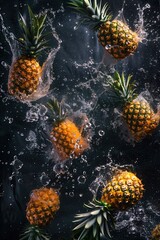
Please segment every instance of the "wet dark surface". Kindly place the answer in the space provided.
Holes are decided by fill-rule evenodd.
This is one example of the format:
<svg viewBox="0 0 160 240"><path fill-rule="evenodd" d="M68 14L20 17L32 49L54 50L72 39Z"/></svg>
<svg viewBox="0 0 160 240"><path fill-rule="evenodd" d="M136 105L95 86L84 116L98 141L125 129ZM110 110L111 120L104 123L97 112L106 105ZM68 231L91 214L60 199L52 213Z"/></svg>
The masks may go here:
<svg viewBox="0 0 160 240"><path fill-rule="evenodd" d="M0 47L1 62L0 66L1 86L2 92L0 98L0 107L1 111L0 124L0 198L1 205L0 212L0 240L7 240L13 239L17 240L20 233L27 222L25 216L25 209L31 190L42 186L41 176L44 171L49 176L50 182L48 186L53 186L60 191L61 207L54 221L46 228L51 235L53 240L71 240L72 221L75 214L79 211L83 211L83 204L92 199L92 195L88 188L98 175L98 171L95 170L97 166L105 165L110 162L108 153L111 152L111 156L113 164L134 166L134 170L143 181L146 189L144 197L139 206L142 206L147 216L147 222L141 221L134 223L139 229L136 234L128 234L131 232L129 227L113 233L113 239L119 240L148 239L150 230L154 225L159 223L159 215L150 210L148 206L154 206L155 212L159 213L160 209L159 197L160 167L160 128L158 127L152 136L146 138L141 142L133 146L120 137L117 130L114 130L111 123L115 119L112 113L113 108L109 109L107 119L99 106L93 116L95 123L93 127L94 135L91 145L91 149L85 153L88 163L81 163L81 159L74 160L69 168L69 178L66 173L56 176L53 172L54 163L48 153L52 145L42 137L39 131L39 121L29 122L26 121L26 112L30 110L30 106L11 99L5 100L7 94L8 68L4 67L2 61L11 65L11 51L2 33L0 33ZM61 100L64 95L68 105L69 103L75 112L80 109L84 110L84 105L80 102L81 98L87 102L93 97L91 93L95 92L82 87L76 87L80 82L84 83L94 75L91 68L81 66L76 68L74 63L76 62L81 65L88 62L91 57L97 65L103 59L103 49L97 42L96 34L88 28L81 26L75 32L74 27L77 20L76 15L70 12L72 11L66 7L66 1L58 1L60 0L48 1L27 1L27 3L37 12L43 9L52 9L56 11L61 8L63 2L65 11L57 13L53 24L62 42L60 51L57 53L53 68L55 79L50 88L55 95ZM160 5L158 0L126 1L124 15L128 23L132 26L136 16L138 3L143 7L148 3L152 7L144 12L144 25L148 34L149 41L145 44L140 44L138 50L135 54L116 64L115 68L120 71L124 71L128 74L133 74L138 83L138 88L139 92L144 91L147 82L148 89L154 98L156 105L159 101L160 83L160 72L159 68L160 62L160 41L156 38L160 36L159 23L160 25L160 14L159 16ZM5 25L15 34L18 34L17 16L19 11L24 12L26 1L3 1L1 0L0 5ZM36 131L38 146L43 143L47 146L28 149L26 139L30 131ZM108 1L112 10L116 16L122 5L122 1L113 0L115 1ZM12 164L15 155L23 163L23 167L17 173ZM86 181L83 185L78 183L77 178L83 174L86 176ZM45 97L32 104L46 103L48 97ZM98 133L99 129L105 132L104 136L100 137ZM52 47L56 47L56 42L53 38ZM16 172L15 176L11 179L12 172ZM99 87L93 84L93 90ZM103 72L109 67L102 67ZM144 232L145 237L139 236ZM110 169L106 166L106 172ZM76 106L72 105L75 101ZM10 124L10 119L13 119Z"/></svg>

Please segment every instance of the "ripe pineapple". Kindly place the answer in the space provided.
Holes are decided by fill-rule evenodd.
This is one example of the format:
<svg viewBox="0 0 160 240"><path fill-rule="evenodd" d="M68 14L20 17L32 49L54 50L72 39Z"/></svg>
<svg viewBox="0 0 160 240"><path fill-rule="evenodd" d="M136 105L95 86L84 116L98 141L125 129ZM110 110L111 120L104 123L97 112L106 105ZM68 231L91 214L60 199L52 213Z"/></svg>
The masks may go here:
<svg viewBox="0 0 160 240"><path fill-rule="evenodd" d="M42 72L42 68L39 63L37 58L41 51L47 47L46 44L47 43L44 37L45 36L43 32L45 28L46 14L42 15L34 15L32 11L28 5L29 18L26 21L20 13L19 25L22 33L22 38L19 38L18 41L20 45L20 54L18 58L14 60L10 69L9 77L8 82L8 89L9 93L19 99L25 100L32 94L36 91L39 85Z"/></svg>
<svg viewBox="0 0 160 240"><path fill-rule="evenodd" d="M101 201L95 200L89 203L89 205L85 205L86 208L89 209L89 212L76 215L76 219L74 222L79 223L73 230L77 239L80 240L87 239L87 240L91 239L100 240L100 235L111 238L110 230L114 228L114 224L115 224L112 212L114 210L125 210L130 207L134 206L143 196L144 188L141 180L132 173L127 171L122 171L115 174L112 178L106 185L102 191Z"/></svg>
<svg viewBox="0 0 160 240"><path fill-rule="evenodd" d="M156 127L158 126L160 118L159 113L159 112L155 113L149 103L142 97L136 95L135 92L135 84L130 82L130 81L132 77L130 74L126 80L123 72L121 77L118 72L115 72L114 76L111 80L107 81L111 88L109 93L107 94L109 95L112 102L115 102L122 105L123 110L122 111L122 116L126 123L130 132L134 139L137 142L144 138L147 135L151 134Z"/></svg>
<svg viewBox="0 0 160 240"><path fill-rule="evenodd" d="M160 224L159 224L157 225L156 226L152 231L151 238L153 240L160 240Z"/></svg>
<svg viewBox="0 0 160 240"><path fill-rule="evenodd" d="M33 190L33 191L30 197L30 200L27 205L26 212L26 217L29 222L31 226L29 226L26 230L21 236L20 240L25 239L29 239L34 240L38 239L43 240L49 240L48 235L47 237L41 228L45 226L54 218L55 214L59 209L60 205L59 197L57 193L54 189L50 188L42 187L43 188Z"/></svg>
<svg viewBox="0 0 160 240"><path fill-rule="evenodd" d="M107 3L102 6L102 2L98 3L97 0L70 0L69 4L73 9L77 11L81 14L82 22L83 24L90 25L94 30L98 30L98 39L99 41L102 45L108 52L110 54L116 59L123 59L131 54L133 54L136 50L140 41L140 39L137 33L132 31L125 23L117 19L110 20L112 19L112 15L108 13L108 5Z"/></svg>
<svg viewBox="0 0 160 240"><path fill-rule="evenodd" d="M79 157L89 146L86 140L82 135L82 133L83 129L79 130L75 123L64 115L62 109L61 104L58 103L56 99L54 99L48 103L48 106L51 110L54 118L56 113L56 119L53 124L52 130L50 134L51 140L54 146L57 151L61 161L65 160L71 157L74 158Z"/></svg>

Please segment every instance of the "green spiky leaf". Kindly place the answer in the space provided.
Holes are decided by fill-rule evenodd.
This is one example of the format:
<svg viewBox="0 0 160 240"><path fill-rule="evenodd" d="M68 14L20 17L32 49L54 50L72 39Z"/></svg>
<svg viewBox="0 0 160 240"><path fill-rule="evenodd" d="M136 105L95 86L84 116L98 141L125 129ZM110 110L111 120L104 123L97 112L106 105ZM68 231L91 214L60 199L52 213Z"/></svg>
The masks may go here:
<svg viewBox="0 0 160 240"><path fill-rule="evenodd" d="M104 87L108 89L106 91L108 97L108 101L114 104L120 104L124 105L126 103L131 101L138 96L137 95L135 92L136 90L136 85L134 81L132 82L131 83L132 75L129 75L126 79L124 73L121 74L121 75L116 71L113 76L114 77L107 78L104 84Z"/></svg>
<svg viewBox="0 0 160 240"><path fill-rule="evenodd" d="M81 23L87 25L96 30L104 23L108 21L112 18L111 14L107 11L109 11L108 5L106 2L103 6L101 0L97 1L99 0L70 0L68 3L69 6L75 11L80 13L81 17Z"/></svg>
<svg viewBox="0 0 160 240"><path fill-rule="evenodd" d="M57 99L55 97L51 97L53 98L49 100L46 105L48 109L51 113L53 119L55 119L54 124L58 124L56 123L63 121L67 116L67 114L63 111L62 104L63 103L59 103Z"/></svg>
<svg viewBox="0 0 160 240"><path fill-rule="evenodd" d="M89 240L91 239L100 240L100 236L102 235L110 238L111 237L110 230L114 228L113 224L114 220L111 213L111 206L103 202L95 200L92 202L88 202L90 203L84 206L90 211L88 213L84 213L78 214L75 216L78 221L73 221L77 223L76 227L73 229L74 235L75 235L77 240L82 240L86 239Z"/></svg>
<svg viewBox="0 0 160 240"><path fill-rule="evenodd" d="M17 39L20 44L22 49L22 53L30 57L34 56L38 56L41 52L42 51L48 47L47 41L45 40L46 34L43 33L45 29L45 24L47 15L46 14L42 15L35 15L32 11L29 5L28 8L28 18L26 19L19 13L20 18L19 19L19 24L22 34L21 38Z"/></svg>
<svg viewBox="0 0 160 240"><path fill-rule="evenodd" d="M20 240L50 240L50 237L42 230L44 229L42 229L37 226L29 226L29 228L28 226L20 236Z"/></svg>

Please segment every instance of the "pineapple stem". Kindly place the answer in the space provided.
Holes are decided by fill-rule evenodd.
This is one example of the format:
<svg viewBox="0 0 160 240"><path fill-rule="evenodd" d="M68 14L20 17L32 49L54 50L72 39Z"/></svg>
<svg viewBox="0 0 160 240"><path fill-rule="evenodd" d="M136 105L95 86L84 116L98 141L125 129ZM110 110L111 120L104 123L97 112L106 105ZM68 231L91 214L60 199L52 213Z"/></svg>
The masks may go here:
<svg viewBox="0 0 160 240"><path fill-rule="evenodd" d="M112 215L111 212L112 210L111 205L101 201L95 199L87 204L84 205L89 211L85 213L75 215L75 221L74 221L77 225L74 227L73 232L76 238L76 239L81 240L88 239L86 240L93 239L100 240L101 235L106 237L111 238L111 235L110 230L115 228L114 220Z"/></svg>

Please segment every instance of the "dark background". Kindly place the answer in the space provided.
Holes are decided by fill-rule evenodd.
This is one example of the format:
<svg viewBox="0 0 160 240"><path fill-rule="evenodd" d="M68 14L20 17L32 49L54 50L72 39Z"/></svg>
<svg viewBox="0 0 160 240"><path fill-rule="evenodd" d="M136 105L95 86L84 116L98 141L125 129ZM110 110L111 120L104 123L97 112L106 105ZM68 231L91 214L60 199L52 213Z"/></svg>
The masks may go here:
<svg viewBox="0 0 160 240"><path fill-rule="evenodd" d="M159 160L160 158L160 128L158 128L152 136L145 139L134 146L126 142L113 127L112 123L114 119L112 107L107 111L102 110L100 106L91 118L94 135L91 145L91 149L86 153L88 164L78 159L70 163L66 163L68 169L65 173L56 175L53 170L54 164L49 153L51 145L39 132L40 121L30 122L26 122L26 112L30 110L30 106L11 99L6 99L7 93L8 69L4 63L11 64L12 53L4 36L0 31L0 49L1 61L0 68L1 86L0 107L1 111L0 120L0 199L1 203L0 214L0 240L18 239L20 233L27 222L25 218L25 209L29 196L30 191L43 185L41 178L43 171L49 176L50 181L49 185L60 190L61 207L54 220L47 228L53 239L60 240L69 240L71 236L72 223L73 217L79 210L82 211L84 203L92 199L92 195L88 188L98 175L103 174L97 170L96 167L105 165L105 169L104 174L108 175L108 171L112 169L106 164L111 162L110 156L112 160L112 165L134 165L134 170L143 181L146 189L144 197L140 205L147 220L133 221L139 230L134 234L129 234L130 232L134 233L129 226L112 234L114 239L122 240L127 239L148 239L150 231L154 225L160 222L159 216L160 206L159 198L160 168ZM102 60L104 54L103 49L97 42L97 38L95 33L87 27L81 26L75 31L74 28L78 19L66 6L66 1L53 0L21 1L17 1L13 0L5 1L0 0L0 12L3 17L5 25L10 31L17 35L19 34L17 20L18 12L25 12L26 4L30 4L33 9L37 13L43 9L53 9L56 13L53 25L60 38L62 41L60 50L56 56L53 67L53 72L55 79L50 87L51 94L55 94L60 100L64 97L74 111L81 110L89 114L89 109L85 106L95 99L94 93L98 95L101 91L101 82L91 83L89 90L83 85L78 87L77 85L97 76L94 70ZM144 11L144 27L148 34L147 41L145 44L140 44L138 50L135 54L120 62L113 66L120 71L124 71L128 74L133 74L138 83L138 88L139 92L143 91L147 88L154 98L155 105L159 102L160 82L160 56L160 39L159 41L160 31L159 27L160 19L159 11L160 9L160 4L158 0L150 0L132 1L128 0L125 5L124 15L127 22L132 28L138 13L137 8L139 3L142 8L147 4L150 4L150 8ZM30 130L35 131L37 135L37 142L39 146L44 143L45 147L35 147L33 150L28 149L26 139ZM108 1L115 18L122 5L122 0ZM23 165L19 172L15 171L15 166L9 164L13 162L15 154ZM86 182L83 184L78 184L77 178L82 175L86 176ZM46 102L47 97L32 103L34 105ZM50 43L54 49L57 47L57 42L53 39ZM99 130L103 130L106 133L101 138L98 134ZM92 59L94 63L87 67L84 65ZM101 66L100 69L104 71L108 70L109 66ZM139 210L134 209L130 214L137 215ZM57 12L61 7L62 2L64 7L65 11ZM80 65L77 69L74 63L75 60ZM9 178L13 172L16 172L12 179ZM12 119L10 124L8 119ZM145 237L141 237L144 233Z"/></svg>

